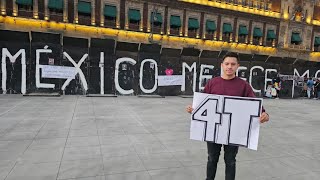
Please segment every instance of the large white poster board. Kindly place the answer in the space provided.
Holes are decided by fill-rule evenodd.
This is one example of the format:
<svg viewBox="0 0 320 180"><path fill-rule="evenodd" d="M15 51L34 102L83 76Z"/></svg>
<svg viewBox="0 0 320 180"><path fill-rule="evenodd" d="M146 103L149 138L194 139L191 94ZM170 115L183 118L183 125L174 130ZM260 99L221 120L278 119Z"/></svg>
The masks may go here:
<svg viewBox="0 0 320 180"><path fill-rule="evenodd" d="M218 144L242 146L250 149L257 150L258 144L260 124L259 118L262 110L262 98L253 98L215 95L195 92L193 98L193 111L191 117L190 139L204 141L214 142Z"/></svg>
<svg viewBox="0 0 320 180"><path fill-rule="evenodd" d="M169 75L163 76L164 75L159 75L158 78L158 86L170 86L181 85L185 82L182 80L184 80L182 75L171 75L167 76Z"/></svg>
<svg viewBox="0 0 320 180"><path fill-rule="evenodd" d="M74 79L76 74L76 68L74 67L59 66L49 65L41 65L42 73L42 77L45 78L51 78L66 79L70 79L68 78Z"/></svg>

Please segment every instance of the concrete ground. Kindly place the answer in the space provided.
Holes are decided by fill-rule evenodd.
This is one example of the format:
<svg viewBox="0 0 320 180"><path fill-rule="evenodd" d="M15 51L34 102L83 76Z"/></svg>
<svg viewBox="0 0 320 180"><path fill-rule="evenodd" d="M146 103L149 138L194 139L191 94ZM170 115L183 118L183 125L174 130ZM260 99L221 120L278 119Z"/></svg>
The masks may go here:
<svg viewBox="0 0 320 180"><path fill-rule="evenodd" d="M185 106L193 100L179 97L153 98L123 97L114 98L71 96L55 97L24 97L17 95L9 96L1 95L0 100L0 180L54 180L58 179L101 180L204 180L206 168L206 143L189 140L189 116L185 111ZM237 180L319 180L320 174L320 112L320 101L303 99L295 100L265 100L264 105L271 117L271 122L262 125L258 152L241 148L237 160ZM218 164L217 180L224 180L224 170L223 157Z"/></svg>

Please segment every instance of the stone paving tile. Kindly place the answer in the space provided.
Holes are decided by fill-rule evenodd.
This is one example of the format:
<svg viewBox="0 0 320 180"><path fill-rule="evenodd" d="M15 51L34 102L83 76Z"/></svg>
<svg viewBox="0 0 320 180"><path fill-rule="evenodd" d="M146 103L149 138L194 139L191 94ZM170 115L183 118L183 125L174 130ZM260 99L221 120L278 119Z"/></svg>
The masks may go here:
<svg viewBox="0 0 320 180"><path fill-rule="evenodd" d="M159 141L153 134L149 133L147 134L132 134L128 135L128 136L132 143L138 144L139 143L150 143L159 142Z"/></svg>
<svg viewBox="0 0 320 180"><path fill-rule="evenodd" d="M87 146L89 147L83 146L85 147L77 147L69 148L65 148L62 161L67 161L76 160L87 159L95 159L102 158L101 147L99 146Z"/></svg>
<svg viewBox="0 0 320 180"><path fill-rule="evenodd" d="M126 135L115 135L111 136L99 136L100 141L101 145L105 145L118 144L131 144L131 142L128 136Z"/></svg>
<svg viewBox="0 0 320 180"><path fill-rule="evenodd" d="M110 136L121 135L125 135L125 133L122 128L105 128L103 129L98 129L98 135L101 136Z"/></svg>
<svg viewBox="0 0 320 180"><path fill-rule="evenodd" d="M205 150L185 150L187 151L182 151L174 152L173 155L179 162L183 164L183 166L192 166L205 165L207 162L207 151Z"/></svg>
<svg viewBox="0 0 320 180"><path fill-rule="evenodd" d="M31 144L32 140L23 140L19 141L0 141L0 151L14 151L19 150L23 151Z"/></svg>
<svg viewBox="0 0 320 180"><path fill-rule="evenodd" d="M97 136L89 136L87 137L70 137L67 139L67 143L66 146L69 147L73 147L90 146L95 146L100 145L99 141L99 137Z"/></svg>
<svg viewBox="0 0 320 180"><path fill-rule="evenodd" d="M20 155L25 151L23 150L13 150L9 151L0 151L0 160L3 161L16 161Z"/></svg>
<svg viewBox="0 0 320 180"><path fill-rule="evenodd" d="M159 154L154 154L140 155L140 157L144 165L147 170L152 170L166 168L182 167L182 164L170 153L161 153Z"/></svg>
<svg viewBox="0 0 320 180"><path fill-rule="evenodd" d="M98 136L98 132L97 129L93 129L87 128L89 129L71 129L69 133L69 137L79 137L94 136Z"/></svg>
<svg viewBox="0 0 320 180"><path fill-rule="evenodd" d="M135 149L133 145L129 144L111 144L109 145L102 145L101 148L102 155L105 157L109 157L126 156L130 156L135 155L137 154Z"/></svg>
<svg viewBox="0 0 320 180"><path fill-rule="evenodd" d="M100 158L98 159L88 159L84 160L66 161L62 161L61 166L59 172L58 179L68 179L86 177L99 176L104 175L103 170L103 166L102 159Z"/></svg>
<svg viewBox="0 0 320 180"><path fill-rule="evenodd" d="M19 163L15 165L15 166L8 176L7 176L6 180L56 180L58 171L59 169L59 164L61 163L39 163L35 164L31 163L23 163L19 164Z"/></svg>
<svg viewBox="0 0 320 180"><path fill-rule="evenodd" d="M61 138L66 138L68 136L69 132L69 130L49 130L51 131L43 129L39 131L39 132L35 138L36 139L44 139Z"/></svg>
<svg viewBox="0 0 320 180"><path fill-rule="evenodd" d="M41 149L30 149L32 148L28 149L22 154L21 154L17 160L18 162L31 163L39 163L60 162L63 152L63 148L59 148Z"/></svg>
<svg viewBox="0 0 320 180"><path fill-rule="evenodd" d="M94 176L92 177L87 177L79 178L65 179L63 180L105 180L105 176Z"/></svg>
<svg viewBox="0 0 320 180"><path fill-rule="evenodd" d="M139 155L153 154L164 153L168 153L168 151L165 146L164 147L161 143L157 142L152 142L154 143L138 143L134 144L134 147L136 151Z"/></svg>
<svg viewBox="0 0 320 180"><path fill-rule="evenodd" d="M142 171L140 172L126 173L110 175L106 175L106 180L151 180L151 177L147 171Z"/></svg>
<svg viewBox="0 0 320 180"><path fill-rule="evenodd" d="M204 177L206 167L204 166L196 166L192 167L188 167L174 168L169 168L157 170L153 170L149 171L150 176L151 174L152 180L169 180L167 179L174 180L198 180L205 179L205 175Z"/></svg>
<svg viewBox="0 0 320 180"><path fill-rule="evenodd" d="M67 140L66 138L49 138L47 139L37 139L33 140L33 141L29 147L29 149L38 149L45 148L43 149L56 148L64 148Z"/></svg>
<svg viewBox="0 0 320 180"><path fill-rule="evenodd" d="M0 163L0 179L3 180L5 179L11 170L14 166L16 162L17 161L9 161L1 160Z"/></svg>
<svg viewBox="0 0 320 180"><path fill-rule="evenodd" d="M107 157L103 158L104 167L104 171L105 175L111 174L115 174L133 172L144 171L146 170L142 162L138 156L136 155L129 155L131 156L112 157Z"/></svg>
<svg viewBox="0 0 320 180"><path fill-rule="evenodd" d="M9 132L0 137L0 140L14 141L21 140L31 140L36 136L38 132L36 131L12 131L14 132Z"/></svg>
<svg viewBox="0 0 320 180"><path fill-rule="evenodd" d="M126 134L147 134L151 132L146 128L147 127L142 126L125 126L124 125L123 130Z"/></svg>

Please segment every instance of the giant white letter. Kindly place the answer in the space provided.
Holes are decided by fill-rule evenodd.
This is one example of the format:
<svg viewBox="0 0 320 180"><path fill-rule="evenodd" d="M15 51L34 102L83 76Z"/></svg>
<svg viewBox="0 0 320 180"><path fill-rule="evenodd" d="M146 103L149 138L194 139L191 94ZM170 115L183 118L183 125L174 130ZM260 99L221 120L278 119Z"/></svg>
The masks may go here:
<svg viewBox="0 0 320 180"><path fill-rule="evenodd" d="M294 77L296 75L300 77L304 77L307 76L308 79L310 74L309 71L310 70L305 71L302 76L300 76L300 75L297 69L295 67L294 72ZM293 79L292 92L292 99L294 96L295 82Z"/></svg>
<svg viewBox="0 0 320 180"><path fill-rule="evenodd" d="M56 86L53 84L41 83L40 80L40 70L42 67L40 64L40 53L52 53L52 50L51 49L47 49L48 47L49 46L45 46L44 49L37 49L36 52L36 72L35 76L36 80L36 87L39 88L53 88Z"/></svg>
<svg viewBox="0 0 320 180"><path fill-rule="evenodd" d="M156 61L152 59L146 59L141 62L140 71L140 77L139 82L141 91L147 94L149 93L150 94L154 92L157 88L158 84L157 85L158 81L158 66ZM155 71L155 80L153 88L148 90L143 87L143 72L144 64L149 61L151 63L153 63L155 67L154 69Z"/></svg>
<svg viewBox="0 0 320 180"><path fill-rule="evenodd" d="M264 71L264 68L260 66L254 66L250 69L250 73L249 82L254 92L261 93L261 90L256 90L258 89L253 88L252 83L252 74L254 69L261 69L259 70Z"/></svg>
<svg viewBox="0 0 320 180"><path fill-rule="evenodd" d="M22 72L21 87L21 93L24 94L26 93L26 54L25 49L20 49L13 57L11 54L8 50L7 48L3 48L2 51L2 86L3 94L6 94L6 84L7 78L6 61L7 56L12 64L13 63L17 61L15 60L21 55Z"/></svg>
<svg viewBox="0 0 320 180"><path fill-rule="evenodd" d="M99 65L100 69L100 93L103 94L104 94L104 52L101 52L100 55L100 61Z"/></svg>
<svg viewBox="0 0 320 180"><path fill-rule="evenodd" d="M75 75L78 74L79 74L81 82L82 82L83 86L86 91L88 90L88 87L87 82L83 73L81 69L80 68L82 64L88 56L88 54L84 54L83 56L78 63L78 64L70 57L68 53L65 52L63 53L66 58L67 56L67 58L73 65L76 69L75 71L76 71ZM73 78L68 78L63 85L61 89L64 91L65 89L69 84Z"/></svg>
<svg viewBox="0 0 320 180"><path fill-rule="evenodd" d="M272 79L268 78L268 73L271 72L276 72L277 74L277 70L275 69L266 69L265 74L265 80L264 91L268 90L267 89L267 82L272 82Z"/></svg>
<svg viewBox="0 0 320 180"><path fill-rule="evenodd" d="M196 69L196 62L194 62L191 66L191 68L187 63L183 62L182 66L182 70L183 82L181 87L181 91L184 92L185 90L185 81L186 67L190 73L191 72L193 71L194 72L193 75L193 92L197 91L196 90L196 72L197 74Z"/></svg>
<svg viewBox="0 0 320 180"><path fill-rule="evenodd" d="M115 81L116 90L120 93L125 95L128 94L132 94L134 92L133 89L128 90L124 90L124 89L120 87L118 77L119 79L119 65L123 62L129 62L130 64L135 65L136 63L136 61L134 59L126 57L122 58L120 58L116 60L115 69L115 77L114 81Z"/></svg>
<svg viewBox="0 0 320 180"><path fill-rule="evenodd" d="M315 74L314 78L315 76L315 78L319 78L318 75L320 72L320 70L318 70Z"/></svg>
<svg viewBox="0 0 320 180"><path fill-rule="evenodd" d="M199 84L199 91L203 90L204 88L202 85L202 81L205 79L211 79L212 77L212 75L203 75L203 72L205 68L212 69L214 69L214 66L212 65L201 65L200 71Z"/></svg>
<svg viewBox="0 0 320 180"><path fill-rule="evenodd" d="M239 71L243 70L247 70L247 67L241 66L237 69L236 74L236 76L240 76L238 75L239 73ZM242 79L246 81L248 80L245 78L240 78Z"/></svg>

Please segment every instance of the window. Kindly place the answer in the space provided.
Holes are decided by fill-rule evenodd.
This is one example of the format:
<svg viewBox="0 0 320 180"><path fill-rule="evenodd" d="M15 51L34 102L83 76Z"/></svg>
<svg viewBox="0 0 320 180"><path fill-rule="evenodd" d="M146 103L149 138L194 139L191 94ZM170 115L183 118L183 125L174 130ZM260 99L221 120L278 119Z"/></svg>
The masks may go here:
<svg viewBox="0 0 320 180"><path fill-rule="evenodd" d="M271 41L277 39L276 38L276 36L274 30L268 30L267 33L267 40L270 40L268 41L272 40Z"/></svg>
<svg viewBox="0 0 320 180"><path fill-rule="evenodd" d="M319 52L320 48L319 50L320 44L320 37L315 37L314 42L314 51Z"/></svg>
<svg viewBox="0 0 320 180"><path fill-rule="evenodd" d="M302 40L300 36L300 33L294 33L293 31L291 38L291 44L293 44L297 45L301 44Z"/></svg>
<svg viewBox="0 0 320 180"><path fill-rule="evenodd" d="M16 0L16 4L18 4L20 6L33 6L33 0Z"/></svg>
<svg viewBox="0 0 320 180"><path fill-rule="evenodd" d="M258 45L259 45L263 42L261 42L263 35L261 28L255 27L253 31L253 44Z"/></svg>
<svg viewBox="0 0 320 180"><path fill-rule="evenodd" d="M213 34L216 30L216 26L215 21L207 20L206 23L206 30L208 34Z"/></svg>
<svg viewBox="0 0 320 180"><path fill-rule="evenodd" d="M33 0L16 0L16 4L17 4L19 9L23 9L25 10L32 11L33 5Z"/></svg>
<svg viewBox="0 0 320 180"><path fill-rule="evenodd" d="M132 23L138 23L138 25L141 19L141 17L140 10L133 9L129 9L128 15L129 19L129 22Z"/></svg>
<svg viewBox="0 0 320 180"><path fill-rule="evenodd" d="M233 31L231 24L227 23L224 23L223 26L222 33L223 31L222 40L225 41L229 42L230 40L230 36Z"/></svg>
<svg viewBox="0 0 320 180"><path fill-rule="evenodd" d="M162 31L161 27L162 29L163 19L161 13L155 12L151 12L150 21L150 27L151 27L150 29L152 33L156 33L160 34Z"/></svg>
<svg viewBox="0 0 320 180"><path fill-rule="evenodd" d="M180 16L176 16L172 15L170 18L170 27L173 28L180 28L181 26L181 21Z"/></svg>
<svg viewBox="0 0 320 180"><path fill-rule="evenodd" d="M48 3L48 8L49 8L51 12L57 12L62 13L63 11L64 4L63 0L49 0Z"/></svg>
<svg viewBox="0 0 320 180"><path fill-rule="evenodd" d="M188 35L189 37L196 38L197 36L197 32L199 28L199 23L198 19L194 18L189 18L188 21Z"/></svg>
<svg viewBox="0 0 320 180"><path fill-rule="evenodd" d="M229 34L233 32L231 24L227 23L224 23L223 26L223 33L225 34Z"/></svg>
<svg viewBox="0 0 320 180"><path fill-rule="evenodd" d="M141 29L140 28L141 15L140 10L134 9L129 9L128 13L129 23L129 29L137 30Z"/></svg>
<svg viewBox="0 0 320 180"><path fill-rule="evenodd" d="M151 14L150 23L156 26L161 26L163 22L162 16L161 13L157 13L153 12Z"/></svg>
<svg viewBox="0 0 320 180"><path fill-rule="evenodd" d="M238 37L238 42L241 43L247 43L247 41L248 31L247 26L241 25L239 26Z"/></svg>
<svg viewBox="0 0 320 180"><path fill-rule="evenodd" d="M267 40L266 45L269 46L274 46L275 41L276 37L275 31L274 30L270 30L270 28L267 32L267 37L266 38Z"/></svg>
<svg viewBox="0 0 320 180"><path fill-rule="evenodd" d="M78 13L82 15L87 15L85 16L91 15L91 4L90 2L80 1L78 3Z"/></svg>
<svg viewBox="0 0 320 180"><path fill-rule="evenodd" d="M170 34L175 35L180 35L181 20L180 16L172 15L171 14L170 21Z"/></svg>
<svg viewBox="0 0 320 180"><path fill-rule="evenodd" d="M109 5L105 5L104 10L104 14L106 23L108 24L110 23L108 22L113 23L109 25L114 26L115 26L117 14L117 10L116 6Z"/></svg>
<svg viewBox="0 0 320 180"><path fill-rule="evenodd" d="M240 25L239 28L239 34L238 32L239 36L247 37L246 36L248 35L248 31L246 26Z"/></svg>

